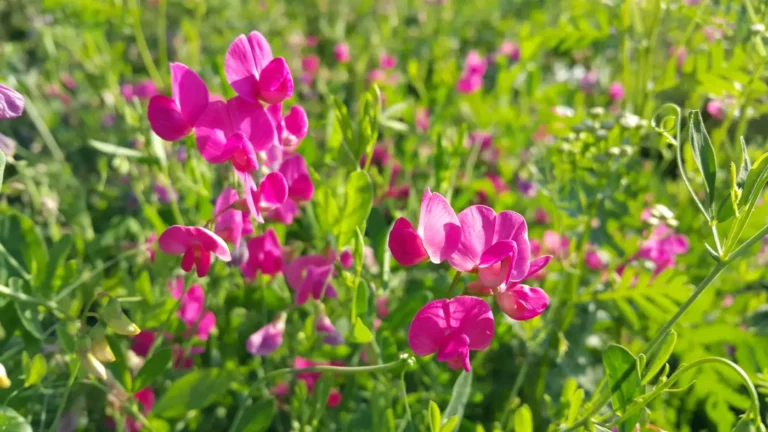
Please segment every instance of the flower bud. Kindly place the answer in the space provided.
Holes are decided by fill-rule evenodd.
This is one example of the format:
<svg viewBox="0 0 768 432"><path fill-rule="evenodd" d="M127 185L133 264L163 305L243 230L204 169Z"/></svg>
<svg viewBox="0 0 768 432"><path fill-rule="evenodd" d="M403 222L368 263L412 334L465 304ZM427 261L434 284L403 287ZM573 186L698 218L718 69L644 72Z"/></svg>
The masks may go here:
<svg viewBox="0 0 768 432"><path fill-rule="evenodd" d="M123 312L119 302L119 301L110 296L108 302L102 310L101 317L108 327L117 333L122 335L133 336L137 335L140 331L139 327L137 326L128 319Z"/></svg>
<svg viewBox="0 0 768 432"><path fill-rule="evenodd" d="M10 387L11 386L11 382L7 375L5 367L0 362L0 389L6 389Z"/></svg>
<svg viewBox="0 0 768 432"><path fill-rule="evenodd" d="M89 351L80 351L78 354L82 365L85 371L90 374L101 380L107 380L107 375L105 366Z"/></svg>
<svg viewBox="0 0 768 432"><path fill-rule="evenodd" d="M116 359L106 338L105 329L103 326L99 325L91 332L91 344L90 351L98 361L109 363L114 362Z"/></svg>

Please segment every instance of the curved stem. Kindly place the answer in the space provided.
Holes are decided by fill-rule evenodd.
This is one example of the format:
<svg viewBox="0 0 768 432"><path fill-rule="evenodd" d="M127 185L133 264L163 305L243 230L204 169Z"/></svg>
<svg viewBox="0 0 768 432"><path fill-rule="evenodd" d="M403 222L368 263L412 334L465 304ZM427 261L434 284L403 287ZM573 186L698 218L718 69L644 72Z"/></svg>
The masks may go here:
<svg viewBox="0 0 768 432"><path fill-rule="evenodd" d="M360 373L375 373L388 371L405 365L411 356L404 354L401 358L392 362L380 365L368 366L362 366L350 367L325 365L299 369L289 368L278 369L268 373L264 377L265 379L270 378L284 374L293 374L310 372L331 373L349 375Z"/></svg>
<svg viewBox="0 0 768 432"><path fill-rule="evenodd" d="M129 6L135 39L142 60L151 78L162 87L163 85L163 79L154 63L152 56L144 35L141 24L141 11L136 0L130 0Z"/></svg>
<svg viewBox="0 0 768 432"><path fill-rule="evenodd" d="M60 316L69 319L74 319L65 312L60 310L58 304L54 302L34 297L2 285L0 285L0 296L7 296L12 298L17 301L24 303L43 307Z"/></svg>
<svg viewBox="0 0 768 432"><path fill-rule="evenodd" d="M454 289L458 284L461 278L462 272L458 271L457 271L448 289L447 293L447 297L451 299L452 295Z"/></svg>
<svg viewBox="0 0 768 432"><path fill-rule="evenodd" d="M66 406L69 394L73 386L78 374L80 368L80 364L79 360L75 358L71 367L71 372L64 395L57 410L56 416L50 429L49 428L49 432L53 432L57 430L62 414Z"/></svg>

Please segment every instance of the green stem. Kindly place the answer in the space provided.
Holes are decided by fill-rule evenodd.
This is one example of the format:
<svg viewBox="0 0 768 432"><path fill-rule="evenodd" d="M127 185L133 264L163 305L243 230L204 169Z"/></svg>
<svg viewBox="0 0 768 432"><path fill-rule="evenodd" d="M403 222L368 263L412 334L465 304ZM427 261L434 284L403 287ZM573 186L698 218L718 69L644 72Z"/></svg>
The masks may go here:
<svg viewBox="0 0 768 432"><path fill-rule="evenodd" d="M166 24L167 16L167 0L159 0L158 7L158 17L157 30L159 61L161 67L165 68L168 64L167 34L167 22Z"/></svg>
<svg viewBox="0 0 768 432"><path fill-rule="evenodd" d="M17 270L21 274L22 278L28 282L31 281L31 276L24 268L7 250L0 242L0 253L5 257L9 264Z"/></svg>
<svg viewBox="0 0 768 432"><path fill-rule="evenodd" d="M461 278L462 273L461 271L457 271L448 289L447 294L447 298L451 298L453 292L455 288L458 284Z"/></svg>
<svg viewBox="0 0 768 432"><path fill-rule="evenodd" d="M728 255L725 259L729 262L732 262L747 253L752 246L756 243L761 241L768 233L768 226L765 226L757 233Z"/></svg>
<svg viewBox="0 0 768 432"><path fill-rule="evenodd" d="M309 372L332 373L346 375L352 375L360 373L379 373L398 368L404 366L408 361L411 355L403 354L399 359L382 365L348 367L340 366L329 366L325 365L299 369L289 368L278 369L268 373L264 377L265 379L270 378L284 374L295 374Z"/></svg>
<svg viewBox="0 0 768 432"><path fill-rule="evenodd" d="M56 160L63 161L65 160L65 156L39 112L34 102L28 97L25 102L25 111L29 116L42 138L47 148L53 155Z"/></svg>
<svg viewBox="0 0 768 432"><path fill-rule="evenodd" d="M405 369L401 372L400 383L400 391L402 400L405 406L406 416L406 421L402 428L400 429L401 431L405 430L405 427L413 424L411 411L407 399L407 391L405 381Z"/></svg>
<svg viewBox="0 0 768 432"><path fill-rule="evenodd" d="M67 313L59 309L58 304L52 301L37 298L2 285L0 285L0 295L6 295L20 302L30 304L30 305L41 306L47 309L61 317L72 319Z"/></svg>
<svg viewBox="0 0 768 432"><path fill-rule="evenodd" d="M78 375L80 364L79 359L73 359L73 364L71 367L71 372L65 392L57 411L56 416L50 429L49 428L49 432L55 432L57 429L63 412L66 406L69 394L71 390Z"/></svg>
<svg viewBox="0 0 768 432"><path fill-rule="evenodd" d="M163 79L154 63L141 26L141 10L136 0L129 0L129 6L134 34L139 52L146 69L153 80L162 87L163 85Z"/></svg>
<svg viewBox="0 0 768 432"><path fill-rule="evenodd" d="M59 301L67 297L77 288L116 263L121 261L144 250L141 246L137 248L127 251L116 256L91 272L86 274L74 283L64 288L54 297L54 301Z"/></svg>

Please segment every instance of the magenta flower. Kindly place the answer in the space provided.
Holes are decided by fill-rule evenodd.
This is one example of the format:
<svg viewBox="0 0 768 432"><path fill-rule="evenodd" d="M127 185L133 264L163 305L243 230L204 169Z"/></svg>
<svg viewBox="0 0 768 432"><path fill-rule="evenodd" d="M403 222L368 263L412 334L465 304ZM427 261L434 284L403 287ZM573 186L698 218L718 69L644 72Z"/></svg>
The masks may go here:
<svg viewBox="0 0 768 432"><path fill-rule="evenodd" d="M350 53L348 44L345 42L338 42L334 48L334 56L336 60L341 63L346 63L350 61Z"/></svg>
<svg viewBox="0 0 768 432"><path fill-rule="evenodd" d="M303 72L307 73L313 77L315 76L319 69L320 63L319 57L315 55L308 55L303 58L301 63Z"/></svg>
<svg viewBox="0 0 768 432"><path fill-rule="evenodd" d="M156 84L150 79L146 79L137 83L133 88L133 96L141 100L148 100L157 94L158 90Z"/></svg>
<svg viewBox="0 0 768 432"><path fill-rule="evenodd" d="M0 84L0 119L9 119L19 117L23 113L25 101L22 95L14 90L4 85Z"/></svg>
<svg viewBox="0 0 768 432"><path fill-rule="evenodd" d="M288 186L288 198L300 202L310 201L313 195L314 187L304 158L300 155L296 154L284 160L280 166L279 171L283 176Z"/></svg>
<svg viewBox="0 0 768 432"><path fill-rule="evenodd" d="M601 256L598 251L593 248L594 247L589 247L585 253L584 260L585 264L589 269L598 271L603 269L606 267L606 263Z"/></svg>
<svg viewBox="0 0 768 432"><path fill-rule="evenodd" d="M426 356L437 352L436 359L447 363L451 369L458 369L462 368L467 371L471 370L469 355L470 350L484 350L490 345L494 334L494 319L490 306L480 298L468 296L458 296L451 299L441 299L430 302L417 312L409 328L408 339L409 346L417 356Z"/></svg>
<svg viewBox="0 0 768 432"><path fill-rule="evenodd" d="M706 109L707 113L711 115L714 118L718 120L723 120L725 116L725 107L721 99L713 99L706 103Z"/></svg>
<svg viewBox="0 0 768 432"><path fill-rule="evenodd" d="M142 357L146 357L149 353L150 349L156 338L155 332L148 330L142 330L140 333L133 337L131 344L131 350L137 355Z"/></svg>
<svg viewBox="0 0 768 432"><path fill-rule="evenodd" d="M481 89L483 85L483 77L478 75L463 75L459 80L457 84L457 90L458 92L467 94L474 93Z"/></svg>
<svg viewBox="0 0 768 432"><path fill-rule="evenodd" d="M167 141L177 141L190 133L209 104L209 95L207 87L197 73L180 63L170 63L171 75L171 85L172 97L161 95L156 95L151 98L148 107L147 116L153 131L160 137Z"/></svg>
<svg viewBox="0 0 768 432"><path fill-rule="evenodd" d="M424 107L416 108L415 117L415 124L416 128L422 132L427 132L429 128L430 120L430 113L429 109Z"/></svg>
<svg viewBox="0 0 768 432"><path fill-rule="evenodd" d="M352 252L347 249L343 250L339 257L340 265L341 263L342 268L347 269L351 267L354 263L354 258Z"/></svg>
<svg viewBox="0 0 768 432"><path fill-rule="evenodd" d="M545 224L549 223L549 214L543 208L539 207L537 207L534 214L534 222L541 224Z"/></svg>
<svg viewBox="0 0 768 432"><path fill-rule="evenodd" d="M494 288L506 283L522 281L526 276L531 266L530 260L531 255L526 222L520 214L510 211L504 211L496 215L492 208L480 205L474 205L462 211L458 216L461 226L461 239L458 247L448 260L452 267L461 272L477 272L480 280L484 286Z"/></svg>
<svg viewBox="0 0 768 432"><path fill-rule="evenodd" d="M179 310L177 312L178 317L184 322L189 329L193 329L199 339L204 341L208 339L210 333L216 324L216 317L212 312L204 309L205 303L205 293L201 286L197 284L192 285L184 294L183 289L183 278L177 278L176 281L169 281L169 290L171 294L175 299L180 300Z"/></svg>
<svg viewBox="0 0 768 432"><path fill-rule="evenodd" d="M379 56L379 67L382 69L387 70L395 68L397 64L397 60L395 56L390 55L385 52L381 52Z"/></svg>
<svg viewBox="0 0 768 432"><path fill-rule="evenodd" d="M608 94L610 99L615 102L619 102L622 101L625 95L625 90L623 85L619 82L612 82L608 90Z"/></svg>
<svg viewBox="0 0 768 432"><path fill-rule="evenodd" d="M248 253L248 259L240 266L244 277L248 280L253 280L259 272L264 274L273 276L283 270L283 261L281 245L274 229L270 228L263 234L249 239L247 243Z"/></svg>
<svg viewBox="0 0 768 432"><path fill-rule="evenodd" d="M458 217L445 198L437 193L433 193L427 188L422 199L418 228L415 230L410 222L402 217L397 219L390 233L388 244L390 251L397 262L404 266L410 266L418 264L428 259L435 263L443 262L451 256L458 249L461 236L461 230Z"/></svg>
<svg viewBox="0 0 768 432"><path fill-rule="evenodd" d="M569 241L568 237L564 235L562 236L552 230L548 230L543 233L542 244L543 250L554 255L565 258L568 254L569 246Z"/></svg>
<svg viewBox="0 0 768 432"><path fill-rule="evenodd" d="M134 393L133 398L140 404L142 414L146 416L154 406L155 402L155 393L151 387L146 387ZM127 415L125 421L125 430L128 432L137 432L142 430L143 424L137 419L131 415Z"/></svg>
<svg viewBox="0 0 768 432"><path fill-rule="evenodd" d="M244 228L246 224L250 226L248 215L233 206L240 199L237 191L230 187L226 187L216 200L214 211L215 223L214 228L214 232L224 240L233 244L238 247L244 234Z"/></svg>
<svg viewBox="0 0 768 432"><path fill-rule="evenodd" d="M275 127L278 140L276 148L282 147L290 151L295 151L301 141L308 134L308 119L305 111L301 106L297 105L293 106L287 115L282 116L282 104L275 104L267 107L267 111Z"/></svg>
<svg viewBox="0 0 768 432"><path fill-rule="evenodd" d="M263 356L271 354L282 345L285 328L286 318L286 312L281 312L274 320L250 335L246 342L246 349L251 355L258 356Z"/></svg>
<svg viewBox="0 0 768 432"><path fill-rule="evenodd" d="M330 258L322 255L309 255L300 257L292 261L285 267L284 272L285 278L287 283L292 290L296 291L296 296L295 303L299 305L303 304L311 297L317 300L321 300L324 296L330 298L337 298L337 293L334 287L331 283L332 276L334 275L334 267L335 257Z"/></svg>
<svg viewBox="0 0 768 432"><path fill-rule="evenodd" d="M160 236L158 242L160 249L167 254L176 255L183 255L181 266L184 271L189 272L193 267L197 267L197 275L202 278L209 272L211 264L211 253L215 254L218 258L226 262L231 260L230 252L225 241L211 231L201 227L173 225L165 230Z"/></svg>
<svg viewBox="0 0 768 432"><path fill-rule="evenodd" d="M636 259L642 259L652 261L655 265L655 269L654 274L657 275L666 269L674 266L677 255L687 253L689 249L689 245L688 238L684 235L678 234L664 224L661 224L656 226L646 241L642 244L640 249L634 257Z"/></svg>
<svg viewBox="0 0 768 432"><path fill-rule="evenodd" d="M227 80L236 93L251 103L255 103L260 100L270 104L279 103L289 98L293 92L294 85L291 73L284 58L280 57L273 58L271 47L262 34L257 31L252 31L248 36L240 35L233 41L226 53L224 69Z"/></svg>
<svg viewBox="0 0 768 432"><path fill-rule="evenodd" d="M464 75L477 75L482 76L486 71L487 66L485 58L481 56L477 50L471 50L467 55L464 66Z"/></svg>
<svg viewBox="0 0 768 432"><path fill-rule="evenodd" d="M246 202L251 215L260 223L264 222L262 211L268 211L277 208L286 202L289 192L288 185L283 175L279 172L272 172L264 176L257 189L250 175L241 175L241 179L244 182L246 190Z"/></svg>
<svg viewBox="0 0 768 432"><path fill-rule="evenodd" d="M375 302L376 312L379 318L384 318L389 315L388 302L388 296L383 296L377 298Z"/></svg>
<svg viewBox="0 0 768 432"><path fill-rule="evenodd" d="M298 214L299 210L298 206L295 201L289 198L281 205L269 211L265 215L269 220L278 222L287 225L292 224L294 219Z"/></svg>
<svg viewBox="0 0 768 432"><path fill-rule="evenodd" d="M337 330L327 315L322 310L315 323L315 329L319 334L323 335L323 342L329 345L336 346L344 343L344 338Z"/></svg>
<svg viewBox="0 0 768 432"><path fill-rule="evenodd" d="M498 50L500 54L507 58L512 62L517 62L520 58L520 47L512 41L506 40L501 44Z"/></svg>
<svg viewBox="0 0 768 432"><path fill-rule="evenodd" d="M542 289L521 284L517 284L499 291L496 295L496 301L502 311L511 318L519 321L531 319L540 315L548 307L550 300L547 294ZM541 266L539 270L544 267L551 257L546 257L545 261L540 259L533 262ZM539 272L537 270L531 273Z"/></svg>

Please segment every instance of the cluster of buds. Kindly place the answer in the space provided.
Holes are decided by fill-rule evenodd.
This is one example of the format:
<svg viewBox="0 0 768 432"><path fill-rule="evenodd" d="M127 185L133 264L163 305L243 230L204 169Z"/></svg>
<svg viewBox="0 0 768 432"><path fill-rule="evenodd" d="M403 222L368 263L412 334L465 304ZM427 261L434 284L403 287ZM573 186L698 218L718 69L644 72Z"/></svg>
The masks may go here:
<svg viewBox="0 0 768 432"><path fill-rule="evenodd" d="M108 328L118 334L128 336L135 336L141 331L123 312L118 300L112 297L108 297L107 304L103 307L99 316L101 322L93 328L87 336L80 339L77 354L85 371L101 380L107 380L107 372L103 363L110 363L115 361L115 356L106 337L106 329Z"/></svg>

